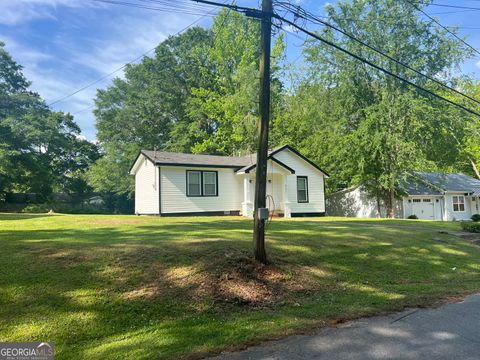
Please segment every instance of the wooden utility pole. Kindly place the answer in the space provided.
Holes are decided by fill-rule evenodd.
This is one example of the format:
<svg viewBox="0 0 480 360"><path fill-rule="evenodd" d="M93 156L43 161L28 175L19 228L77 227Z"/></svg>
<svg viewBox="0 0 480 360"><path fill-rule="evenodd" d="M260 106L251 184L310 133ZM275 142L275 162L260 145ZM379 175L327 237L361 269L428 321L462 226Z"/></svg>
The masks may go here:
<svg viewBox="0 0 480 360"><path fill-rule="evenodd" d="M268 143L270 108L270 69L271 35L272 0L262 0L261 45L262 50L259 64L261 88L260 89L260 115L256 172L254 211L254 235L253 233L255 259L260 262L267 263L267 258L265 246L265 220L267 172Z"/></svg>

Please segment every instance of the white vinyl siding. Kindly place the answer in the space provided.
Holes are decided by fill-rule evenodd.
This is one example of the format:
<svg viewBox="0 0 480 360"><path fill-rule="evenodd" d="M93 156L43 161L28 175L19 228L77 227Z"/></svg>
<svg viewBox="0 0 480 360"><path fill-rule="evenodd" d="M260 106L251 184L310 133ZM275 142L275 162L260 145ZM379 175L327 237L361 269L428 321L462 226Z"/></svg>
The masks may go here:
<svg viewBox="0 0 480 360"><path fill-rule="evenodd" d="M161 184L162 188L161 201L162 214L175 213L212 212L240 211L243 198L243 188L242 181L243 177L236 175L233 169L227 168L191 168L176 166L161 166ZM218 196L198 196L190 197L186 195L186 172L192 170L203 171L203 174L211 173L215 174L215 182L218 176ZM211 175L206 175L208 181L211 185Z"/></svg>
<svg viewBox="0 0 480 360"><path fill-rule="evenodd" d="M159 214L159 183L158 168L149 160L148 160L142 155L138 160L138 167L135 174L135 213L140 214L147 214L151 215L155 214Z"/></svg>
<svg viewBox="0 0 480 360"><path fill-rule="evenodd" d="M325 212L324 181L324 177L323 173L289 150L286 149L274 155L274 157L286 165L295 170L295 174L286 175L286 200L289 204L291 213L321 213ZM308 177L308 203L301 203L297 202L297 176L303 176Z"/></svg>
<svg viewBox="0 0 480 360"><path fill-rule="evenodd" d="M467 201L470 197L465 196L464 193L447 193L445 196L446 205L445 203L446 220L468 220L472 215L471 205L471 201ZM458 206L459 209L463 208L463 210L457 211L453 210L457 207L453 204L459 204L460 196L464 198L463 206Z"/></svg>
<svg viewBox="0 0 480 360"><path fill-rule="evenodd" d="M152 162L146 161L144 156L140 155L130 173L135 175L135 195L136 213L141 214L181 214L192 213L221 212L225 213L243 211L245 216L251 216L253 209L253 201L255 185L255 173L245 174L236 174L233 168L200 167L182 166L154 166ZM289 150L285 149L278 153L274 157L295 171L295 175L272 160L268 162L267 186L268 208L282 212L288 217L292 214L307 213L325 213L324 184L324 174L299 156ZM299 188L297 189L297 176L306 178L300 181ZM301 201L308 200L308 202L297 202L299 192Z"/></svg>
<svg viewBox="0 0 480 360"><path fill-rule="evenodd" d="M380 200L380 210L376 198L371 196L362 186L357 186L352 188L347 189L331 194L327 199L326 211L328 216L358 217L359 218L369 218L386 217L386 209L383 200ZM404 217L404 210L405 206L404 202L400 200L396 200L394 209L396 218L400 218Z"/></svg>

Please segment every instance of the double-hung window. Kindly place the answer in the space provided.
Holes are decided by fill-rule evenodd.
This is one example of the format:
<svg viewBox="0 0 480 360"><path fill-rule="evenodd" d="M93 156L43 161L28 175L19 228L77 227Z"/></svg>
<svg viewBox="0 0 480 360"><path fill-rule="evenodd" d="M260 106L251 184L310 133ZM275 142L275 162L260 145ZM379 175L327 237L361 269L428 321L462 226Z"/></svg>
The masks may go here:
<svg viewBox="0 0 480 360"><path fill-rule="evenodd" d="M186 171L187 197L218 196L218 176L216 171L189 170Z"/></svg>
<svg viewBox="0 0 480 360"><path fill-rule="evenodd" d="M202 171L203 179L203 196L216 196L217 194L217 174L216 172L208 171L204 171L203 173Z"/></svg>
<svg viewBox="0 0 480 360"><path fill-rule="evenodd" d="M201 171L187 171L187 196L200 196L202 195L201 186Z"/></svg>
<svg viewBox="0 0 480 360"><path fill-rule="evenodd" d="M308 178L305 176L298 176L297 179L297 199L298 203L307 203L309 202L308 193Z"/></svg>
<svg viewBox="0 0 480 360"><path fill-rule="evenodd" d="M465 211L465 200L464 196L453 196L453 211L456 212L461 212Z"/></svg>

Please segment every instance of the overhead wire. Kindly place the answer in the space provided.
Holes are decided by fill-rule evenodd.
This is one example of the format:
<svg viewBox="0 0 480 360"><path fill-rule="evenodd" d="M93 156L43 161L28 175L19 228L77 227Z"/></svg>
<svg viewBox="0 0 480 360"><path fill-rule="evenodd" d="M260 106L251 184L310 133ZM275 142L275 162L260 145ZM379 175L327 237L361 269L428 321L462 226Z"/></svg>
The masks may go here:
<svg viewBox="0 0 480 360"><path fill-rule="evenodd" d="M480 51L460 37L454 32L449 29L449 28L445 26L432 16L430 15L410 0L402 0L407 3L414 8L419 12L420 12L432 21L452 35L455 38L473 51L479 55L480 55Z"/></svg>
<svg viewBox="0 0 480 360"><path fill-rule="evenodd" d="M177 13L189 15L203 15L206 13L201 11L205 9L197 8L182 8L181 6L177 6L173 7L170 3L169 5L157 6L144 5L141 3L123 1L115 0L91 0L93 1L101 3L111 4L143 9L161 11L171 13ZM141 2L154 3L156 4L158 2L151 0L137 0Z"/></svg>
<svg viewBox="0 0 480 360"><path fill-rule="evenodd" d="M469 113L480 117L480 113L469 108L454 101L444 97L413 82L398 75L393 72L382 67L336 44L331 41L321 37L318 35L300 26L293 21L291 21L274 12L266 15L285 23L310 36L338 50L375 69L395 78L400 81L413 87L422 92L430 95L457 107ZM208 0L190 0L195 2L213 4L223 7L228 7L245 13L245 8L234 5L229 5L215 2ZM259 17L266 16L259 10L247 8L251 16Z"/></svg>
<svg viewBox="0 0 480 360"><path fill-rule="evenodd" d="M443 7L450 8L463 9L467 10L471 10L480 11L480 8L474 7L465 6L455 5L445 4L431 3L427 5L430 6Z"/></svg>
<svg viewBox="0 0 480 360"><path fill-rule="evenodd" d="M303 9L299 6L293 5L287 2L281 1L275 2L280 6L291 11L296 18L301 18L308 21L309 20L328 27L344 35L365 47L403 67L441 86L478 104L480 104L480 100L474 98L468 95L463 93L439 80L421 72L421 71L387 54L386 52L379 49L358 38L352 34L344 30L339 27L319 18ZM294 10L291 10L293 6Z"/></svg>
<svg viewBox="0 0 480 360"><path fill-rule="evenodd" d="M469 108L445 97L423 87L409 80L402 77L397 74L378 65L336 44L331 41L324 38L298 25L294 22L275 14L272 14L273 17L290 25L300 31L344 53L369 66L390 76L395 78L400 81L413 87L422 92L430 95L444 101L449 103L469 113L480 117L480 113Z"/></svg>
<svg viewBox="0 0 480 360"><path fill-rule="evenodd" d="M157 46L155 46L140 55L132 60L121 66L115 69L109 73L99 78L72 92L49 103L48 102L48 106L51 106L55 104L59 103L100 82L110 77L116 73L124 69L129 65L134 63L146 56L150 53L155 50ZM176 32L173 36L179 35L185 31L189 28L195 25L208 16L214 16L213 12L209 12L209 13L201 15L198 19ZM74 113L79 113L87 110L93 107L91 104L88 108L82 109Z"/></svg>
<svg viewBox="0 0 480 360"><path fill-rule="evenodd" d="M453 105L464 110L465 111L480 117L480 113L473 110L454 101L444 97L413 82L398 75L393 72L382 67L336 44L329 40L325 39L314 33L300 26L293 21L291 21L275 13L270 14L273 18L288 24L294 28L338 50L375 69L395 78L400 81L405 83L413 87L422 92L430 95ZM190 0L195 2L215 6L221 6L245 13L258 17L259 10L223 3L218 3L207 0ZM111 0L102 0L106 2ZM410 0L404 0L406 1L410 3Z"/></svg>

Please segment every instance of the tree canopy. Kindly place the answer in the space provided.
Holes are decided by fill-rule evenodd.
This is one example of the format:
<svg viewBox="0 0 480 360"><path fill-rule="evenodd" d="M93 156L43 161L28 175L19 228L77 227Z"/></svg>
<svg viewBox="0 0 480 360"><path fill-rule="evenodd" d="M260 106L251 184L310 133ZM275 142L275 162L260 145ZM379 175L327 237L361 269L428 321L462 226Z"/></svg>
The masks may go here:
<svg viewBox="0 0 480 360"><path fill-rule="evenodd" d="M333 174L328 183L329 191L361 183L372 195L385 202L392 217L394 197L400 194L403 181L414 170L463 171L478 176L479 149L478 134L478 119L336 50L312 38L304 44L305 65L302 69L294 68L295 80L287 90L284 62L285 44L281 33L277 38L273 52L271 146L288 143L294 145ZM96 188L130 194L133 190L133 181L124 175L140 148L185 152L235 155L254 151L258 118L258 93L259 23L237 13L223 10L215 19L211 29L192 28L183 34L172 37L159 45L153 58L146 58L138 65L128 66L123 80L117 79L108 89L97 92L96 109L98 136L105 153L91 171L91 179ZM326 27L320 32L323 37L368 60L425 88L462 103L464 100L423 76L419 72L476 96L479 87L468 79L455 76L457 67L472 53L433 22L426 22L418 16L417 9L408 2L392 0L354 0L338 2L327 7L327 21L341 29L351 37ZM394 62L359 43L353 36L398 60ZM409 64L416 72L402 66L399 62ZM425 6L416 0L417 7Z"/></svg>
<svg viewBox="0 0 480 360"><path fill-rule="evenodd" d="M319 41L312 39L306 43L305 53L307 65L304 77L289 100L288 110L284 117L285 140L300 144L325 167L335 174L330 185L334 188L362 183L372 195L385 200L389 217L393 215L394 198L402 191L403 180L415 170L474 170L465 168L463 158L474 159L477 146L479 138L473 139L471 129L478 120L456 108L408 85ZM446 30L420 18L415 7L405 1L385 0L340 1L327 7L328 22L341 29L350 36L325 28L320 35L344 48L404 78L447 97L452 97L435 82L360 44L352 36L427 75L456 87L462 86L462 79L454 77L457 66L472 54L455 39L447 35Z"/></svg>
<svg viewBox="0 0 480 360"><path fill-rule="evenodd" d="M90 170L90 181L97 190L115 192L129 195L133 193L133 179L126 177L128 169L141 148L169 151L231 155L252 152L254 148L258 110L258 76L259 38L260 30L258 22L232 11L222 11L215 19L211 29L194 27L179 35L170 37L156 48L155 57L145 57L139 64L127 66L124 79L116 79L108 89L98 91L96 101L97 137L105 154ZM281 62L284 50L283 37L279 36L272 51L275 57L273 64L273 111L282 105Z"/></svg>
<svg viewBox="0 0 480 360"><path fill-rule="evenodd" d="M55 190L69 192L86 192L87 185L84 175L89 166L98 158L98 152L95 145L79 138L80 129L71 115L60 112L51 111L37 93L30 90L30 84L23 74L21 66L15 62L5 49L4 44L0 42L0 199L4 198L6 192L33 192L46 197Z"/></svg>
<svg viewBox="0 0 480 360"><path fill-rule="evenodd" d="M79 138L80 130L71 115L50 110L39 96L30 90L21 68L0 46L0 193L11 191L33 191L47 194L55 189L85 188L86 168L89 185L98 191L130 197L134 192L133 179L126 174L141 148L178 152L238 155L254 152L257 137L259 84L258 69L260 29L258 21L229 10L221 10L210 28L193 27L160 43L152 57L144 57L139 64L127 64L123 78L116 78L108 88L97 90L94 109L100 157L95 146ZM284 143L293 145L332 174L327 184L329 192L362 183L370 194L387 205L388 215L393 216L393 199L401 194L403 180L416 170L433 170L466 173L480 178L480 122L477 117L410 86L313 38L303 44L304 63L300 66L285 66L285 42L282 31L276 34L272 54L272 108L270 148ZM480 85L472 79L459 75L459 66L472 55L471 51L435 23L421 18L416 9L426 5L422 1L372 0L341 0L326 7L326 21L341 29L343 33L324 26L318 31L321 36L359 56L448 99L478 110L478 105L439 85L440 81L475 98L480 98ZM356 41L354 37L397 60L393 61ZM414 71L400 64L408 64Z"/></svg>

